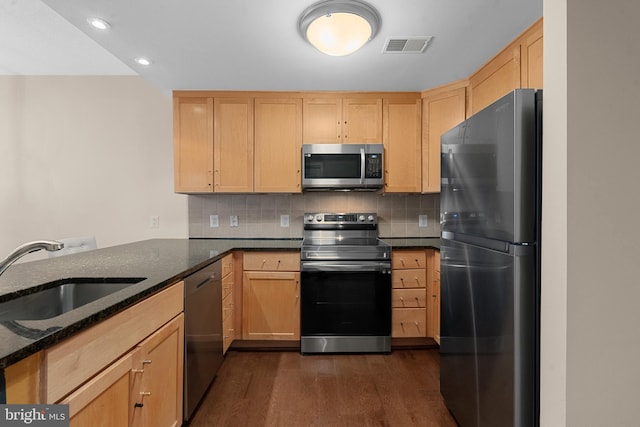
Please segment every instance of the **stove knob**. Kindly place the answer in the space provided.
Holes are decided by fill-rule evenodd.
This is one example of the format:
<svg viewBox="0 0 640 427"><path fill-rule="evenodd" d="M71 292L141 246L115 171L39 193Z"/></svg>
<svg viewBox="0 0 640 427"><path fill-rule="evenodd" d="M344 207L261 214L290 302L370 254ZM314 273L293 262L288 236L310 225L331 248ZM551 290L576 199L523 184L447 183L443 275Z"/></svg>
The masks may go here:
<svg viewBox="0 0 640 427"><path fill-rule="evenodd" d="M314 216L312 215L308 215L307 218L308 221L311 222L314 220Z"/></svg>
<svg viewBox="0 0 640 427"><path fill-rule="evenodd" d="M365 217L364 215L360 215L358 218L359 221L365 221Z"/></svg>
<svg viewBox="0 0 640 427"><path fill-rule="evenodd" d="M315 221L321 222L323 219L322 215L317 215L315 219L317 220Z"/></svg>
<svg viewBox="0 0 640 427"><path fill-rule="evenodd" d="M373 222L375 218L374 217L373 215L369 215L368 218L367 218L369 222Z"/></svg>

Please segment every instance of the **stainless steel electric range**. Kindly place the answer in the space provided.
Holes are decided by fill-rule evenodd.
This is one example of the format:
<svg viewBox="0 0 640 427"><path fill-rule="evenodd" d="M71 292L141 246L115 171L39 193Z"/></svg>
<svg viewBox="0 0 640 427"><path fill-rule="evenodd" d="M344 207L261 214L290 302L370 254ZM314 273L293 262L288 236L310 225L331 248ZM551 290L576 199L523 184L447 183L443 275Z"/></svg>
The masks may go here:
<svg viewBox="0 0 640 427"><path fill-rule="evenodd" d="M301 353L386 353L391 351L391 247L378 238L378 222L376 213L321 213L305 213L301 261Z"/></svg>

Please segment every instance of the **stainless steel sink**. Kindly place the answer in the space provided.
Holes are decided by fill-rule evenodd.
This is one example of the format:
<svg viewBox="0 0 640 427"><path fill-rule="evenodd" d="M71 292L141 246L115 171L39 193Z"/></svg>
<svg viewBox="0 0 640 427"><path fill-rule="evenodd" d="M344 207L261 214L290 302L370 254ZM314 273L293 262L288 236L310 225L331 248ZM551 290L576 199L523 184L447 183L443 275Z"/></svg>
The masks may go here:
<svg viewBox="0 0 640 427"><path fill-rule="evenodd" d="M27 320L41 320L55 317L92 302L144 280L146 278L74 278L64 279L43 285L44 289L33 293L0 303L0 321Z"/></svg>

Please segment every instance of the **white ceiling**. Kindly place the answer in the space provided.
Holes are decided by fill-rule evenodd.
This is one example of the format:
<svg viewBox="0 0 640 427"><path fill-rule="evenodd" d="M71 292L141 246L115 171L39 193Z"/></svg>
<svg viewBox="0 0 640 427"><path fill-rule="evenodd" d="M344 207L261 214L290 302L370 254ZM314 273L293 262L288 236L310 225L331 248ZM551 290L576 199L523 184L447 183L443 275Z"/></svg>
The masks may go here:
<svg viewBox="0 0 640 427"><path fill-rule="evenodd" d="M320 53L302 40L297 31L298 15L315 0L0 0L0 74L35 75L114 75L139 74L163 91L195 89L225 90L338 90L375 91L418 91L467 77L542 15L542 0L368 0L380 13L383 21L378 35L360 51L345 57L331 57ZM384 43L389 36L434 36L423 54L381 54ZM87 17L100 17L111 23L111 30L101 33L88 26ZM138 66L132 59L140 56L149 57L154 63L148 67Z"/></svg>

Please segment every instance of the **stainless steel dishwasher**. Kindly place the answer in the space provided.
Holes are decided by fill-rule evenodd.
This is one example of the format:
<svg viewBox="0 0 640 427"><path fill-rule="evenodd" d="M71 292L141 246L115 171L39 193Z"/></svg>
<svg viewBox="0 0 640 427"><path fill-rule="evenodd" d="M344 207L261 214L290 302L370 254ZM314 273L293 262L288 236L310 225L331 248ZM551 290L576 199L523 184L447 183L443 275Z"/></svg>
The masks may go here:
<svg viewBox="0 0 640 427"><path fill-rule="evenodd" d="M189 420L197 406L212 382L223 360L222 317L222 306L221 261L217 261L189 276L185 280L185 305L184 309L185 327L184 401L184 421Z"/></svg>

